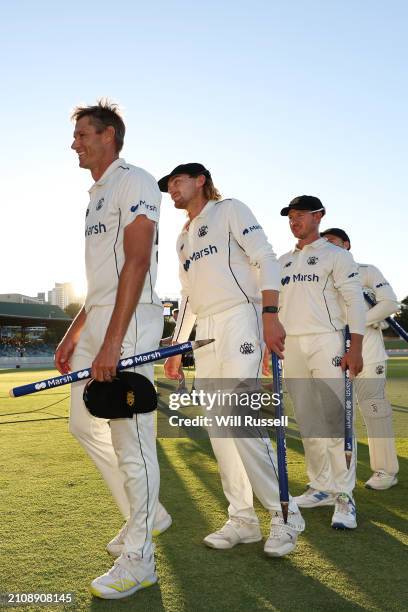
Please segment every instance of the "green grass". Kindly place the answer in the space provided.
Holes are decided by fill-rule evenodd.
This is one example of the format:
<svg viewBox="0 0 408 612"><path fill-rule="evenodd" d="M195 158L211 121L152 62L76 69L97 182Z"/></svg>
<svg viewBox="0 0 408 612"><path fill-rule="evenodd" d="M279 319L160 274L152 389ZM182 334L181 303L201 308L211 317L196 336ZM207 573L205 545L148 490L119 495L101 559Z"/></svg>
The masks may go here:
<svg viewBox="0 0 408 612"><path fill-rule="evenodd" d="M390 349L408 349L408 346L405 340L403 340L400 338L390 338L384 337L385 346L387 350Z"/></svg>
<svg viewBox="0 0 408 612"><path fill-rule="evenodd" d="M358 450L358 486L356 492L359 526L355 532L341 532L330 529L331 507L304 511L307 527L294 554L284 559L271 559L263 556L262 543L240 546L230 551L209 550L202 543L203 536L224 524L227 506L208 440L158 439L158 450L161 469L161 499L173 517L174 523L171 529L156 540L157 561L160 583L126 600L112 603L93 599L88 590L89 581L110 567L111 560L103 548L121 526L121 517L109 493L93 465L67 431L68 387L17 399L6 398L6 393L11 386L47 377L47 372L8 371L0 374L0 419L1 427L0 476L2 519L0 527L1 549L0 591L74 591L76 597L75 610L135 610L187 612L274 610L407 610L404 545L408 540L405 534L408 443L406 439L396 440L400 461L399 485L386 492L367 491L362 485L370 474L367 443L361 438ZM396 419L406 418L407 406L408 359L390 359L388 389ZM299 495L307 483L301 442L295 437L288 437L288 465L292 492ZM264 535L268 532L268 513L257 505ZM34 606L22 606L23 610L39 610ZM44 609L61 610L62 606Z"/></svg>

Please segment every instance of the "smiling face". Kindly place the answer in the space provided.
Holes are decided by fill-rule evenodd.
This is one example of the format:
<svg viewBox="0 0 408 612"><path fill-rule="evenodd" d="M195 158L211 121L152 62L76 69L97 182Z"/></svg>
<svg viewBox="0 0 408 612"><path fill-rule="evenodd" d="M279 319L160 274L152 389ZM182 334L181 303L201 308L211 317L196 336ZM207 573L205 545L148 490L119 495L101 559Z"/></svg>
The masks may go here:
<svg viewBox="0 0 408 612"><path fill-rule="evenodd" d="M101 166L114 148L113 144L114 133L114 129L110 126L101 131L96 128L89 116L84 116L78 120L75 126L74 139L71 148L77 153L79 161L79 167L92 170Z"/></svg>
<svg viewBox="0 0 408 612"><path fill-rule="evenodd" d="M192 177L186 174L180 174L169 178L168 183L168 191L174 203L175 208L182 209L187 209L190 202L192 202L200 193L205 182L205 175L200 175L196 177Z"/></svg>
<svg viewBox="0 0 408 612"><path fill-rule="evenodd" d="M289 210L289 222L292 233L295 237L301 240L307 239L317 233L322 216L321 212L315 212L299 210Z"/></svg>

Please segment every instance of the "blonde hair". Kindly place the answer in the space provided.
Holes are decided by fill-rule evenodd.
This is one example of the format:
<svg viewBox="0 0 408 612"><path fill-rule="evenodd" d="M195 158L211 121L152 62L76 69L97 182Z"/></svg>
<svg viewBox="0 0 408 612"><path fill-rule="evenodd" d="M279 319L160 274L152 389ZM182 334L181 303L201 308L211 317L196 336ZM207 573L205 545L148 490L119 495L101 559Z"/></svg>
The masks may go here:
<svg viewBox="0 0 408 612"><path fill-rule="evenodd" d="M218 190L213 183L212 178L207 176L206 177L206 181L203 187L203 193L206 199L211 200L221 200L222 196Z"/></svg>

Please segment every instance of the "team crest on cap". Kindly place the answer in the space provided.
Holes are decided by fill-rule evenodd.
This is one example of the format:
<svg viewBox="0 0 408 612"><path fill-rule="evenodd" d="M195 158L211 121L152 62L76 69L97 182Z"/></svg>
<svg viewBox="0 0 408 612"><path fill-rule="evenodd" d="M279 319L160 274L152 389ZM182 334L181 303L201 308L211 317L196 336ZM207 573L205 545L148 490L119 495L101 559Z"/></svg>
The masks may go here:
<svg viewBox="0 0 408 612"><path fill-rule="evenodd" d="M103 206L104 202L104 198L103 197L97 202L96 206L96 210L99 211Z"/></svg>
<svg viewBox="0 0 408 612"><path fill-rule="evenodd" d="M253 354L255 349L253 344L249 342L244 342L241 346L240 348L240 352L243 354Z"/></svg>
<svg viewBox="0 0 408 612"><path fill-rule="evenodd" d="M198 237L204 237L208 232L208 226L206 225L202 225L198 230Z"/></svg>
<svg viewBox="0 0 408 612"><path fill-rule="evenodd" d="M310 265L315 265L318 261L318 257L316 256L312 256L307 259L307 263Z"/></svg>
<svg viewBox="0 0 408 612"><path fill-rule="evenodd" d="M130 389L127 393L126 402L129 407L133 407L135 403L135 395L133 391L131 390Z"/></svg>

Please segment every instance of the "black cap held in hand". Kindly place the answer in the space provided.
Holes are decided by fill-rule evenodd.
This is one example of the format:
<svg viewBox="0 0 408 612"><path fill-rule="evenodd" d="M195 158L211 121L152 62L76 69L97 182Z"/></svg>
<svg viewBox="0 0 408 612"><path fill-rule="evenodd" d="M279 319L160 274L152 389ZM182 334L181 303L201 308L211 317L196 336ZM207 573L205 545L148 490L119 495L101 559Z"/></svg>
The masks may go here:
<svg viewBox="0 0 408 612"><path fill-rule="evenodd" d="M186 174L193 177L198 176L202 174L208 177L212 177L210 173L202 164L198 163L185 163L187 164L182 164L173 169L173 171L169 174L160 179L158 182L159 187L162 192L168 192L168 182L169 178L177 175Z"/></svg>
<svg viewBox="0 0 408 612"><path fill-rule="evenodd" d="M289 206L285 207L281 210L281 216L288 216L290 210L294 210L314 212L322 212L323 216L325 213L325 209L320 199L314 196L303 195L295 198L290 202Z"/></svg>
<svg viewBox="0 0 408 612"><path fill-rule="evenodd" d="M151 412L157 408L157 395L153 384L143 375L131 372L118 372L112 382L101 382L91 379L85 387L83 395L84 402L89 412L94 416L105 419L128 418L132 418L134 414Z"/></svg>

